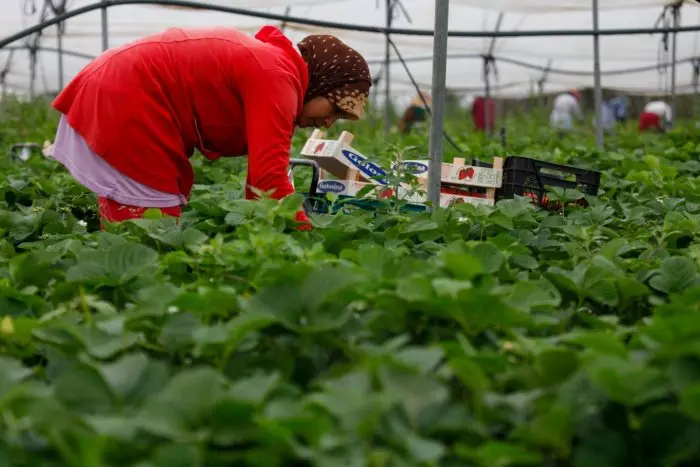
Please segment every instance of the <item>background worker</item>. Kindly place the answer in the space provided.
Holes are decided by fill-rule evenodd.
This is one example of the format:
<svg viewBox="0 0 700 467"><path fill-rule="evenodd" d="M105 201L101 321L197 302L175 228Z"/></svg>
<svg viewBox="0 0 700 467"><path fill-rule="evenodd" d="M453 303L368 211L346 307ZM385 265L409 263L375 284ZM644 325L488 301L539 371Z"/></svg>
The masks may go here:
<svg viewBox="0 0 700 467"><path fill-rule="evenodd" d="M613 115L617 122L623 123L627 121L628 117L628 100L626 96L618 96L609 100L608 104L613 113Z"/></svg>
<svg viewBox="0 0 700 467"><path fill-rule="evenodd" d="M617 122L613 108L608 100L601 103L601 108L602 124L604 132L609 133L613 132ZM593 125L597 127L597 115L593 117Z"/></svg>
<svg viewBox="0 0 700 467"><path fill-rule="evenodd" d="M672 119L672 110L669 104L661 100L648 102L639 116L638 128L640 132L652 131L656 131L664 134L666 130L670 126Z"/></svg>
<svg viewBox="0 0 700 467"><path fill-rule="evenodd" d="M495 124L495 102L493 98L485 98L481 96L477 96L473 101L471 109L473 128L477 131L483 132L488 131L493 131Z"/></svg>
<svg viewBox="0 0 700 467"><path fill-rule="evenodd" d="M431 99L428 93L422 91L413 98L409 106L407 107L398 123L399 131L404 134L408 134L416 123L426 121L427 117L427 110L425 104L431 105Z"/></svg>
<svg viewBox="0 0 700 467"><path fill-rule="evenodd" d="M555 98L553 105L553 109L550 115L550 122L552 126L560 132L567 132L573 130L574 124L574 119L578 120L582 120L583 116L580 107L580 92L575 89L559 95Z"/></svg>

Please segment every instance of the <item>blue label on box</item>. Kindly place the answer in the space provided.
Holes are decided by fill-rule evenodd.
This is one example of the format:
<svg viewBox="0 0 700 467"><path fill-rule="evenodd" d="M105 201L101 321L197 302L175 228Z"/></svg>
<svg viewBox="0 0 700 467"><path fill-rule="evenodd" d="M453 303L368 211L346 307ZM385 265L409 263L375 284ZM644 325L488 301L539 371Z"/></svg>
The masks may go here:
<svg viewBox="0 0 700 467"><path fill-rule="evenodd" d="M344 192L346 188L344 184L337 181L327 180L319 183L317 189L322 192L326 192L339 193Z"/></svg>
<svg viewBox="0 0 700 467"><path fill-rule="evenodd" d="M353 152L343 148L342 154L359 170L368 177L371 178L381 184L388 184L384 178L376 178L374 177L385 176L386 172L378 165L366 160L361 156Z"/></svg>
<svg viewBox="0 0 700 467"><path fill-rule="evenodd" d="M404 162L401 164L403 169L413 174L420 174L424 173L428 171L428 165L423 163L412 161Z"/></svg>

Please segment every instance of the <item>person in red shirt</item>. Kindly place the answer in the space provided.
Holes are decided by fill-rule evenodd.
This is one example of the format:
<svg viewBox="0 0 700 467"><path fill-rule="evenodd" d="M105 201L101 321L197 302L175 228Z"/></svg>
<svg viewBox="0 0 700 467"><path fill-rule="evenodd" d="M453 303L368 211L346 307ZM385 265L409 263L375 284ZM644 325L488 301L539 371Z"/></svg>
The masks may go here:
<svg viewBox="0 0 700 467"><path fill-rule="evenodd" d="M338 119L357 120L362 116L372 82L367 64L360 54L331 35L311 35L295 45L275 27L265 26L253 37L235 29L222 27L189 29L173 28L108 51L90 63L61 91L51 105L62 114L53 151L76 179L98 195L101 220L114 222L141 217L147 208L160 208L163 213L178 217L191 192L194 175L189 159L197 148L208 160L248 155L246 199L257 199L256 189L278 200L295 192L287 175L291 142L295 127L329 127ZM303 210L296 215L303 229L312 228Z"/></svg>
<svg viewBox="0 0 700 467"><path fill-rule="evenodd" d="M491 98L487 99L478 95L474 100L472 106L472 116L473 126L475 130L480 131L493 130L495 125L495 101Z"/></svg>

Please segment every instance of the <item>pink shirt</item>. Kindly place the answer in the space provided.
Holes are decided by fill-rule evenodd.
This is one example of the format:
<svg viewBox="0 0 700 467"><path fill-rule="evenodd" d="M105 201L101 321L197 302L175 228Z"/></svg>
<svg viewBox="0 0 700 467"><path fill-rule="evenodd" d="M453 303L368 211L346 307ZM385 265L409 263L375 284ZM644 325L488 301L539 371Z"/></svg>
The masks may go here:
<svg viewBox="0 0 700 467"><path fill-rule="evenodd" d="M123 204L141 207L162 208L188 204L184 196L162 192L146 186L124 175L112 167L103 159L92 151L84 140L68 123L65 116L61 116L53 149L52 156L64 165L78 182L101 197L108 198Z"/></svg>

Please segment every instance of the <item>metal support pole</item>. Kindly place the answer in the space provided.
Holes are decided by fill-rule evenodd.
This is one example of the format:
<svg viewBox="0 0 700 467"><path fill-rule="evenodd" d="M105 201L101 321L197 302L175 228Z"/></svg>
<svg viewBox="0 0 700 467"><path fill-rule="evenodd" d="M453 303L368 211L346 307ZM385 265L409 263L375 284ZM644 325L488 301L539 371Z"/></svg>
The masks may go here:
<svg viewBox="0 0 700 467"><path fill-rule="evenodd" d="M36 48L33 47L29 49L30 61L29 65L30 67L30 78L29 99L34 101L35 95L36 68L37 62L37 53Z"/></svg>
<svg viewBox="0 0 700 467"><path fill-rule="evenodd" d="M286 30L288 24L289 23L285 20L281 22L280 27L281 32L284 33ZM291 12L291 6L287 5L289 6L286 6L285 11L284 13L285 17L289 16Z"/></svg>
<svg viewBox="0 0 700 467"><path fill-rule="evenodd" d="M389 41L390 37L388 33L385 38L385 59L384 68L385 90L385 113L384 130L386 135L388 135L391 127L392 121L391 97L390 90L390 68L391 62L390 45ZM386 0L386 27L391 28L393 17L393 0Z"/></svg>
<svg viewBox="0 0 700 467"><path fill-rule="evenodd" d="M672 58L671 81L671 120L670 124L673 128L677 119L677 36L677 32L672 32ZM680 19L680 12L681 2L672 7L673 21L673 27L675 28L679 27Z"/></svg>
<svg viewBox="0 0 700 467"><path fill-rule="evenodd" d="M495 128L497 116L496 113L496 106L494 103L494 111L492 115L490 108L491 93L490 82L490 73L495 64L493 54L495 47L497 38L494 36L491 40L487 54L484 60L484 71L486 91L486 105L484 114L486 123L486 133L491 136ZM498 33L502 24L504 13L500 13L497 20L495 28L495 32ZM489 124L492 119L494 124L492 128Z"/></svg>
<svg viewBox="0 0 700 467"><path fill-rule="evenodd" d="M700 82L700 58L696 58L692 60L693 74L692 80L693 92L693 117L697 122L698 108L698 93Z"/></svg>
<svg viewBox="0 0 700 467"><path fill-rule="evenodd" d="M594 58L594 82L595 86L594 93L594 98L596 118L596 147L601 151L604 146L604 131L602 119L602 92L601 81L600 58L600 46L599 25L599 17L598 0L592 0L593 24Z"/></svg>
<svg viewBox="0 0 700 467"><path fill-rule="evenodd" d="M492 135L492 129L489 123L492 116L490 109L491 92L490 81L490 57L484 57L483 68L484 77L485 85L485 102L484 115L486 126L486 135Z"/></svg>
<svg viewBox="0 0 700 467"><path fill-rule="evenodd" d="M543 114L546 112L546 99L544 95L544 87L548 79L553 62L550 58L541 76L537 81L538 89L538 100L540 112Z"/></svg>
<svg viewBox="0 0 700 467"><path fill-rule="evenodd" d="M428 179L428 200L432 205L432 209L438 209L440 204L441 169L443 148L443 138L445 103L446 91L445 92L449 9L449 0L435 0L435 20L433 52L432 87L432 106L429 146L429 153L430 159Z"/></svg>
<svg viewBox="0 0 700 467"><path fill-rule="evenodd" d="M105 3L101 8L101 21L102 43L102 50L105 51L109 48L108 39L108 25L107 6Z"/></svg>
<svg viewBox="0 0 700 467"><path fill-rule="evenodd" d="M6 83L6 76L4 72L0 72L0 114L1 116L6 100L7 96Z"/></svg>
<svg viewBox="0 0 700 467"><path fill-rule="evenodd" d="M57 23L57 44L58 66L58 91L64 88L64 66L63 43L63 23Z"/></svg>
<svg viewBox="0 0 700 467"><path fill-rule="evenodd" d="M16 50L10 50L8 56L2 69L0 69L0 114L1 114L7 98L7 85L6 81L7 75L11 69L12 61Z"/></svg>

